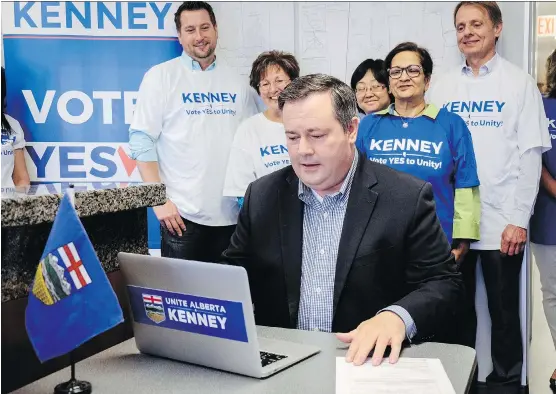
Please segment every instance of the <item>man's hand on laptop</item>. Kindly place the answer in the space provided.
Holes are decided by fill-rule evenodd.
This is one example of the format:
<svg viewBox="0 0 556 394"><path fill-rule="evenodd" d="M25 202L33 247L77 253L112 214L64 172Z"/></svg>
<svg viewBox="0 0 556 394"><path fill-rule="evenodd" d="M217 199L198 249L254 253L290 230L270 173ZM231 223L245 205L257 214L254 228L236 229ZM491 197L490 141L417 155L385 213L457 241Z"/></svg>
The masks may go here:
<svg viewBox="0 0 556 394"><path fill-rule="evenodd" d="M362 365L366 360L373 348L372 364L376 366L381 364L387 346L391 346L391 351L389 357L389 363L395 363L398 361L402 346L402 344L406 337L406 328L402 319L395 313L388 311L384 311L372 318L363 322L354 330L348 333L336 333L337 337L343 342L351 344L346 355L346 361L351 362L355 365Z"/></svg>

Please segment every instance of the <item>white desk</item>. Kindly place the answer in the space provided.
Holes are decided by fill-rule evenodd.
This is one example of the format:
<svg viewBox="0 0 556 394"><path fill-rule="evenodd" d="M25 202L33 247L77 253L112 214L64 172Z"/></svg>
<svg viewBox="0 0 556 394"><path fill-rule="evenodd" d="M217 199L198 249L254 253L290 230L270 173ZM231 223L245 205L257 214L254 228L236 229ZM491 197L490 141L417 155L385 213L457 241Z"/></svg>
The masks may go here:
<svg viewBox="0 0 556 394"><path fill-rule="evenodd" d="M335 358L346 354L346 345L337 340L333 334L265 327L257 327L260 336L316 345L321 349L320 353L264 380L260 380L179 362L139 354L133 338L80 362L76 366L77 379L87 380L93 385L93 393L133 393L137 394L164 393L235 393L248 394L252 393L277 394L333 394L335 390ZM457 394L466 394L476 365L475 351L469 347L436 343L427 343L406 348L402 353L402 357L440 358ZM53 392L55 385L68 380L71 371L67 368L13 392L19 394L41 394Z"/></svg>

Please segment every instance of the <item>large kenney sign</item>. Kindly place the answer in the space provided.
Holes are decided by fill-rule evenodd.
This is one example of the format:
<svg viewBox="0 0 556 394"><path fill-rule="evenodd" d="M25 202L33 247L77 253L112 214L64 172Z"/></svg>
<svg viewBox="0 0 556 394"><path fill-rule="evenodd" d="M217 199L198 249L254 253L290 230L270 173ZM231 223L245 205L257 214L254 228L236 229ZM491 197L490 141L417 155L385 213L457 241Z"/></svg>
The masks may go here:
<svg viewBox="0 0 556 394"><path fill-rule="evenodd" d="M179 55L182 49L177 41L173 16L179 3L165 2L16 2L2 3L2 17L4 52L7 86L8 113L21 122L27 142L26 159L31 180L35 182L136 182L141 180L134 161L129 158L128 133L139 86L145 72L154 65Z"/></svg>

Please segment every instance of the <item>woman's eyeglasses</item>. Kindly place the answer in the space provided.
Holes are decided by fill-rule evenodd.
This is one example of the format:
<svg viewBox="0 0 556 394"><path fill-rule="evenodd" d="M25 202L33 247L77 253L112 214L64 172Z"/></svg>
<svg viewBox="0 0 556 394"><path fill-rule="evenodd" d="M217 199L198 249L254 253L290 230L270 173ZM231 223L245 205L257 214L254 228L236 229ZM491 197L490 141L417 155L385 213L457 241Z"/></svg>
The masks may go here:
<svg viewBox="0 0 556 394"><path fill-rule="evenodd" d="M279 79L274 81L274 86L275 86L279 89L283 89L292 81L290 80L285 80ZM267 81L264 81L259 83L259 91L264 92L268 91L269 90L271 86L271 82Z"/></svg>
<svg viewBox="0 0 556 394"><path fill-rule="evenodd" d="M384 85L380 84L376 84L376 85L367 86L363 85L356 86L355 90L356 94L363 94L367 92L368 91L375 93L381 92L382 91L386 88Z"/></svg>
<svg viewBox="0 0 556 394"><path fill-rule="evenodd" d="M397 79L401 78L402 75L404 71L405 71L408 77L411 78L415 78L419 76L423 70L421 66L419 65L410 65L404 68L398 67L389 68L388 72L389 76L393 79Z"/></svg>

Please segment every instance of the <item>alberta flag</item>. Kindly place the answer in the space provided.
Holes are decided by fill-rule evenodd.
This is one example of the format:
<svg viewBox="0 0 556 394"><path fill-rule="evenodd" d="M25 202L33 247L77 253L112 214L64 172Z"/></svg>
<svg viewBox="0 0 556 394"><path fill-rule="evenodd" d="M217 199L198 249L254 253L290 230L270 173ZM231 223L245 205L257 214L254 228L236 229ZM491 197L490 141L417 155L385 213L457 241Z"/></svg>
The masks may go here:
<svg viewBox="0 0 556 394"><path fill-rule="evenodd" d="M69 352L93 337L115 326L123 321L123 315L116 296L108 280L76 211L72 205L67 193L62 200L42 256L38 266L28 300L26 311L26 327L28 335L38 357L42 362Z"/></svg>

